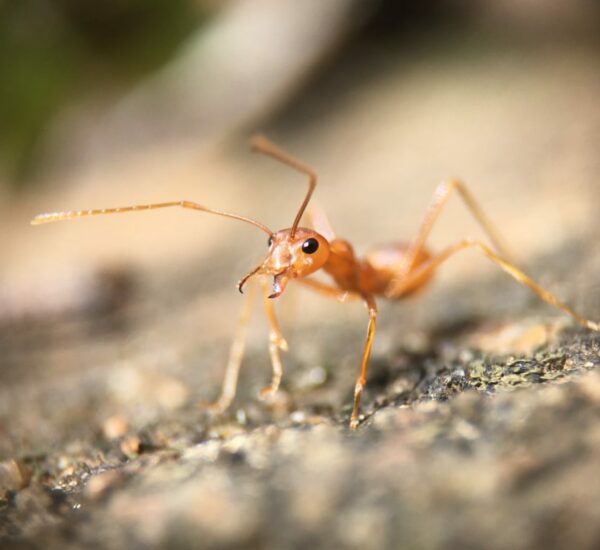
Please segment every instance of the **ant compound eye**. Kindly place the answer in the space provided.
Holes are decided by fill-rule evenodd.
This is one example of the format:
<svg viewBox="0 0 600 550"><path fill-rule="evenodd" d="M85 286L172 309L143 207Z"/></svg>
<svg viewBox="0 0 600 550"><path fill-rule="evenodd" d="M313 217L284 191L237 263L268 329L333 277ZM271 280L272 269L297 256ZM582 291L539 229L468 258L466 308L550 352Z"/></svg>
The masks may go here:
<svg viewBox="0 0 600 550"><path fill-rule="evenodd" d="M302 251L307 254L312 254L316 252L318 250L319 246L319 242L314 238L308 238L302 245Z"/></svg>
<svg viewBox="0 0 600 550"><path fill-rule="evenodd" d="M271 235L268 240L268 247L270 248L273 242L273 238Z"/></svg>

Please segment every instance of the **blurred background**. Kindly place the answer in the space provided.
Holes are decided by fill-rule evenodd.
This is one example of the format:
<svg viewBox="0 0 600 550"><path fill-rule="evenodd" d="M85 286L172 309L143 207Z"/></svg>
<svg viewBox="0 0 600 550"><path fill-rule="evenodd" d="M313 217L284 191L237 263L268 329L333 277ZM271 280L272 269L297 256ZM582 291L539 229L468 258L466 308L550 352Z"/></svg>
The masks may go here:
<svg viewBox="0 0 600 550"><path fill-rule="evenodd" d="M174 210L89 219L31 228L28 221L39 212L186 199L253 217L274 228L290 225L306 185L300 176L247 150L247 137L258 130L315 168L321 180L314 199L327 211L337 234L352 241L360 254L374 244L411 238L438 182L453 176L464 179L526 267L591 316L599 300L576 291L579 262L596 261L600 120L600 5L592 0L432 0L417 2L390 0L109 0L94 3L69 0L26 0L0 3L0 373L5 437L2 452L91 429L71 422L90 414L93 426L121 406L140 424L193 399L215 397L241 301L234 284L266 252L264 234L244 225L198 213ZM383 354L408 335L457 313L511 317L530 297L472 253L449 264L432 294L404 305L386 308L374 353ZM333 305L291 288L279 305L292 350L288 364L310 366L337 352L353 374L365 321L362 307ZM433 237L433 249L480 232L456 199L445 212ZM268 378L263 320L252 326L249 367L254 377L242 390L250 397ZM454 293L453 309L444 307L436 296L456 288L477 288L481 280L502 281L501 303L488 293ZM340 381L345 393L352 383L351 373ZM39 417L52 418L52 429L39 425ZM315 326L323 327L322 340L313 341ZM18 423L5 421L17 411Z"/></svg>

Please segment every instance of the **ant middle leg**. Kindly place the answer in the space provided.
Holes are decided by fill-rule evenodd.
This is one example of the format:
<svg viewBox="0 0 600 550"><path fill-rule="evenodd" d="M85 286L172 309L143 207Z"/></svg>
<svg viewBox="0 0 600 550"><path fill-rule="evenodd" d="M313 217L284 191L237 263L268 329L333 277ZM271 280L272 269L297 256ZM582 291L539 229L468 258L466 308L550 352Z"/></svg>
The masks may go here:
<svg viewBox="0 0 600 550"><path fill-rule="evenodd" d="M419 257L425 249L425 244L443 208L453 192L457 192L465 205L493 244L495 249L505 258L512 258L509 250L503 243L498 232L489 220L462 181L450 180L439 185L435 190L433 199L428 208L415 238L398 266L398 280L402 279L415 268Z"/></svg>
<svg viewBox="0 0 600 550"><path fill-rule="evenodd" d="M458 252L471 248L477 249L509 275L518 282L526 286L536 294L543 301L561 310L573 318L576 322L582 326L595 331L600 331L600 324L584 318L567 305L561 301L552 293L537 283L512 263L499 255L483 242L473 239L465 239L447 248L439 254L433 257L402 278L395 280L386 295L390 298L398 297L417 280L429 276L444 262Z"/></svg>

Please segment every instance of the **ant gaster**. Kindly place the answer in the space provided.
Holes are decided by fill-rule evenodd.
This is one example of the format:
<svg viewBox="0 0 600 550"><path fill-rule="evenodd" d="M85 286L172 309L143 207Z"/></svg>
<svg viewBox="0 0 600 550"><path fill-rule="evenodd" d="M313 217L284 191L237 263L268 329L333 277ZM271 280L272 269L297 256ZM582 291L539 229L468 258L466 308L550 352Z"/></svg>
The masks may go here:
<svg viewBox="0 0 600 550"><path fill-rule="evenodd" d="M317 177L313 170L282 150L261 135L252 139L252 150L274 158L308 177L308 189L290 228L274 232L265 225L244 216L215 210L187 200L112 208L49 213L36 216L32 221L34 225L80 217L173 207L198 210L242 221L257 227L268 234L268 253L264 261L242 278L238 284L239 291L243 293L244 285L254 276L259 274L264 293L264 306L269 325L269 349L273 372L270 385L260 391L263 397L273 394L278 390L283 372L279 351L287 351L287 344L281 333L272 301L283 293L290 281L296 281L325 296L339 301L362 300L367 307L369 318L359 374L355 384L353 407L349 425L353 430L358 426L360 418L360 400L366 380L370 352L375 332L377 313L376 296L399 301L424 286L440 265L461 250L476 249L518 282L530 288L540 299L570 315L578 324L595 331L600 330L600 325L582 317L533 280L513 264L497 233L462 182L453 180L441 184L436 191L415 239L410 244L401 244L375 249L364 258L357 258L350 243L336 237L325 216L318 212L311 214L312 229L298 226L316 186ZM464 239L435 254L426 249L426 241L443 207L453 192L456 192L489 238L492 246L475 239ZM247 295L231 350L221 394L218 400L210 406L214 411L222 412L230 405L235 396L239 372L245 345L246 333L254 293L252 289ZM333 280L332 285L307 277L322 268ZM265 276L273 276L273 282L270 286Z"/></svg>

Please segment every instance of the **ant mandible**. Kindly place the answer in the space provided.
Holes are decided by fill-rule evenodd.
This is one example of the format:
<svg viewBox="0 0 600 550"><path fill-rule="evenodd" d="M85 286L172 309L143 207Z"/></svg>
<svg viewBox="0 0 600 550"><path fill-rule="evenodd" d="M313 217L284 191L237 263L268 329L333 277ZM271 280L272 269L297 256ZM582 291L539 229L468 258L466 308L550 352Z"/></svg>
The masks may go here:
<svg viewBox="0 0 600 550"><path fill-rule="evenodd" d="M269 325L269 350L272 366L271 384L261 391L262 398L271 395L278 391L283 371L279 350L287 351L287 344L281 333L272 301L283 293L289 281L297 281L322 295L339 301L362 300L367 307L369 318L359 374L355 384L353 407L350 419L350 429L356 429L359 423L361 397L366 380L370 352L375 333L377 314L376 296L399 301L427 284L434 273L445 261L462 250L476 249L518 282L528 287L541 299L570 315L578 324L595 331L600 331L600 325L581 316L533 280L513 264L497 233L462 182L453 180L441 184L436 191L415 239L410 244L401 244L375 249L364 258L357 258L350 243L336 237L323 213L311 214L312 229L298 226L316 187L317 177L312 169L279 148L263 136L256 136L251 140L252 150L276 159L308 177L308 189L290 228L274 232L265 225L246 217L209 208L186 200L111 208L47 213L36 216L31 223L35 225L80 217L173 207L198 210L242 221L257 227L268 234L268 254L264 261L243 277L237 285L241 294L247 281L255 275L273 276L273 282L270 286L265 276L260 278L264 294L264 306ZM457 193L490 240L492 247L477 239L464 239L433 255L427 248L426 241L443 207L453 192ZM245 345L246 333L254 294L252 290L247 296L239 321L238 329L231 349L220 398L209 407L214 411L223 412L230 405L235 396L239 372ZM322 269L334 280L332 285L306 277Z"/></svg>

